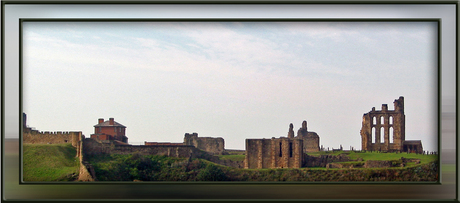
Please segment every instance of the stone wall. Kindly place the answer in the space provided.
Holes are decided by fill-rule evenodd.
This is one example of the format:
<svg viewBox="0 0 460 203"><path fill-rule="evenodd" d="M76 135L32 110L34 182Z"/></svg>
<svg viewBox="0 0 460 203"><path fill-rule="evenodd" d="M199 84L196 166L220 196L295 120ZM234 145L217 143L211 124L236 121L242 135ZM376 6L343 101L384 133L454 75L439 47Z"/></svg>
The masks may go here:
<svg viewBox="0 0 460 203"><path fill-rule="evenodd" d="M307 122L305 121L302 122L302 127L298 130L297 135L295 138L304 140L303 141L303 152L305 153L312 152L316 152L320 151L319 136L316 132L314 132L308 131L307 126ZM289 134L292 134L294 132L289 132ZM292 122L291 125L292 127Z"/></svg>
<svg viewBox="0 0 460 203"><path fill-rule="evenodd" d="M202 158L211 161L218 161L218 157L210 154L204 151L198 149L193 146L185 145L182 146L178 145L118 145L111 141L99 141L92 139L88 138L83 142L84 153L87 157L88 155L103 154L130 154L137 153L141 155L163 155L172 157L193 158Z"/></svg>
<svg viewBox="0 0 460 203"><path fill-rule="evenodd" d="M394 110L388 110L387 104L382 104L382 110L375 110L374 106L371 111L363 115L362 127L360 132L362 140L362 150L371 151L403 151L403 143L405 140L405 126L404 103L404 97L401 96L394 101Z"/></svg>
<svg viewBox="0 0 460 203"><path fill-rule="evenodd" d="M246 139L246 147L245 168L301 168L303 161L303 140L299 139L285 138L273 138L271 139Z"/></svg>
<svg viewBox="0 0 460 203"><path fill-rule="evenodd" d="M223 154L224 150L224 139L220 137L216 138L210 137L198 137L198 133L191 133L193 134L186 133L184 137L184 145L190 145L195 147L201 150L208 152L212 154Z"/></svg>
<svg viewBox="0 0 460 203"><path fill-rule="evenodd" d="M82 139L82 132L60 132L62 131L54 132L40 132L36 130L31 130L27 131L23 131L23 143L28 144L56 144L71 143L73 147L77 147L78 146L78 142Z"/></svg>
<svg viewBox="0 0 460 203"><path fill-rule="evenodd" d="M375 160L367 160L364 165L364 168L385 168L392 167L392 161Z"/></svg>
<svg viewBox="0 0 460 203"><path fill-rule="evenodd" d="M330 163L337 162L343 162L350 161L350 158L345 154L341 154L339 155L327 155L313 156L305 155L305 159L303 166L308 167L328 167L326 166Z"/></svg>

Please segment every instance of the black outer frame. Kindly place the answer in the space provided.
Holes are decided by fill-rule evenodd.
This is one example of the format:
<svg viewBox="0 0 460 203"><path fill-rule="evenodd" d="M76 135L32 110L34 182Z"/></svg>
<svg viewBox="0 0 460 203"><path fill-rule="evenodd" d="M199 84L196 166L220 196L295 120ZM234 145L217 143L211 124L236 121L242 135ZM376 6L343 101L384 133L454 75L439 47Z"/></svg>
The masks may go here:
<svg viewBox="0 0 460 203"><path fill-rule="evenodd" d="M5 2L2 2L2 17L3 15L2 22L2 28L4 31L4 6ZM438 74L438 101L439 102L440 96L440 87L439 83L441 75L442 74ZM441 24L438 24L438 49L439 49L440 43L440 37L439 33ZM2 54L2 76L4 77L4 54ZM4 99L4 80L2 80L2 103ZM4 114L2 113L2 134L4 134ZM438 117L438 136L440 135L440 118ZM440 115L441 113L439 103L438 103L438 116ZM4 44L4 36L2 31L2 44ZM45 4L48 3L55 3L55 1L46 1ZM137 1L133 3L146 3L143 1ZM296 1L290 1L287 3L299 3ZM439 140L438 144L438 148L440 151L440 144L441 142ZM27 3L32 3L28 1L24 2L22 2L18 4ZM22 104L21 102L20 109L20 114L22 111ZM22 76L22 68L21 66L20 73L21 78ZM443 1L443 2L448 3L452 3L452 1ZM4 46L2 46L2 53L5 51ZM5 142L4 137L2 135L2 140L4 144ZM440 4L442 2L437 1L435 1L436 4ZM20 100L22 103L22 94L20 94ZM5 112L4 111L4 105L2 105L2 112ZM121 2L117 1L113 4L121 4L119 3ZM20 116L20 123L22 123L22 116ZM180 1L180 3L190 3L188 2ZM440 49L438 52L438 59L440 55ZM277 2L273 2L271 1L267 3L279 3ZM456 183L456 190L458 191L458 186ZM207 1L203 1L205 2L197 2L200 3L207 3ZM458 49L458 44L457 42L456 49L457 51ZM458 176L456 176L457 180L456 181L457 184L458 182ZM432 1L422 1L425 2L431 2L435 3ZM234 2L224 2L225 3L236 3ZM440 65L440 60L438 60L438 65ZM21 61L22 54L20 54L20 59ZM88 3L87 1L83 1L83 3ZM458 9L457 11L457 20L458 18ZM438 20L439 23L439 19L430 19L433 20ZM456 158L458 164L458 155ZM20 87L21 88L22 87L22 83L21 82ZM458 151L458 143L456 146ZM4 174L2 169L2 171L2 177ZM172 20L177 21L177 18ZM106 4L108 2L102 1ZM455 115L456 119L457 119L457 114ZM2 154L2 158L4 158L3 153ZM456 128L456 133L458 133L457 129ZM458 199L458 193L457 194L457 201ZM241 3L238 0L237 3ZM75 3L77 2L69 2L71 3ZM65 19L66 22L69 19ZM76 19L76 21L81 21L77 19ZM242 20L238 19L236 20L240 21ZM400 18L396 20L400 21ZM89 4L94 3L93 1ZM81 3L80 0L78 3ZM222 2L218 2L218 3L222 3ZM317 2L315 3L319 3L321 2ZM400 3L402 2L398 2L396 3ZM20 124L20 128L22 127ZM19 132L21 132L21 128ZM22 147L22 143L21 141L21 145ZM3 187L3 183L2 181L2 185ZM259 184L261 183L257 183L255 184ZM176 3L176 1L173 2ZM131 4L131 2L128 3ZM455 38L458 39L458 37ZM456 63L458 63L457 60ZM154 2L157 3L159 2ZM172 2L167 2L170 3ZM266 3L268 2L263 2ZM23 19L26 20L28 19ZM358 19L361 20L363 19ZM218 20L221 21L223 20ZM255 20L250 20L253 21ZM329 21L331 20L326 20ZM457 32L458 34L458 29Z"/></svg>

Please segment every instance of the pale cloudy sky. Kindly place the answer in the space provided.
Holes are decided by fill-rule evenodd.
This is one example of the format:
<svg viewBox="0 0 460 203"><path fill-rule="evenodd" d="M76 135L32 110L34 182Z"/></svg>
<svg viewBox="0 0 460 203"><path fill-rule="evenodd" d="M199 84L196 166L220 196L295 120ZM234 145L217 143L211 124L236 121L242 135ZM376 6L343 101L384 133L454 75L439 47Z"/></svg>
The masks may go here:
<svg viewBox="0 0 460 203"><path fill-rule="evenodd" d="M437 150L436 118L437 56L437 22L24 22L23 27L23 109L27 114L28 125L42 131L82 131L87 138L92 133L98 118L114 117L116 121L126 126L129 143L140 144L146 141L169 142L182 142L185 133L197 132L201 137L223 137L227 149L245 149L245 138L266 138L287 136L289 123L294 123L294 131L301 127L302 120L307 120L309 131L317 132L324 147L337 148L342 144L346 150L351 146L361 150L360 132L363 113L369 112L373 106L379 110L384 103L393 111L393 101L400 96L405 96L406 140L421 140L425 150Z"/></svg>

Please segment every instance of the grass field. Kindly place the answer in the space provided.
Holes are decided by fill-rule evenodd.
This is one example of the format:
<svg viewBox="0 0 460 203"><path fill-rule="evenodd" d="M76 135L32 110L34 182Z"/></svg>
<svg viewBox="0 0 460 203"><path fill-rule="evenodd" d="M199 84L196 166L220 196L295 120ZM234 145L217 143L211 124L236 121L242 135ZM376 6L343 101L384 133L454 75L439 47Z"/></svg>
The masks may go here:
<svg viewBox="0 0 460 203"><path fill-rule="evenodd" d="M328 151L324 151L320 152L316 152L309 153L307 154L311 156L329 155L333 155L346 154L352 160L356 160L361 157L364 161L356 161L338 162L336 163L349 164L364 164L366 160L381 160L396 161L401 159L401 157L412 159L420 159L420 163L416 164L413 162L408 162L405 167L412 167L430 163L438 159L438 155L426 155L410 153L391 153L369 152L356 152L352 151L348 152L344 151L334 151L336 152ZM322 170L327 169L324 167L314 167L311 169Z"/></svg>
<svg viewBox="0 0 460 203"><path fill-rule="evenodd" d="M76 156L76 149L69 144L54 144L50 145L44 144L23 144L23 181L70 181L77 177L79 172L79 162ZM76 174L76 176L71 174Z"/></svg>

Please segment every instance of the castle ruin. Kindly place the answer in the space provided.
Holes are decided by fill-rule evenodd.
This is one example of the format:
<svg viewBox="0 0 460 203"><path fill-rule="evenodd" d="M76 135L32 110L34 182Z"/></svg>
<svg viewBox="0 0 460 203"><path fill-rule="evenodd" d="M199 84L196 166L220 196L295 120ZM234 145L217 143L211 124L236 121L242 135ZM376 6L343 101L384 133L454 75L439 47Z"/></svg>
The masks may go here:
<svg viewBox="0 0 460 203"><path fill-rule="evenodd" d="M299 168L304 165L305 157L305 153L310 152L315 152L320 150L319 145L319 136L314 132L307 132L307 122L303 120L302 126L298 131L297 136L294 138L293 124L289 124L289 129L287 137L274 138L268 139L246 139L246 147L245 168Z"/></svg>
<svg viewBox="0 0 460 203"><path fill-rule="evenodd" d="M362 150L370 151L405 152L423 153L422 145L420 140L405 140L405 125L404 102L404 97L401 96L394 101L394 110L388 110L387 104L382 104L382 110L375 110L374 106L371 111L363 115L362 127L360 132L362 139Z"/></svg>
<svg viewBox="0 0 460 203"><path fill-rule="evenodd" d="M298 130L296 138L298 139L302 139L303 141L303 151L304 153L311 152L316 152L320 151L319 138L318 134L315 132L309 132L307 129L307 122L305 121L302 122L302 127Z"/></svg>
<svg viewBox="0 0 460 203"><path fill-rule="evenodd" d="M208 152L212 154L223 154L225 150L224 147L224 139L220 137L215 138L213 137L198 137L198 133L191 133L193 134L186 133L184 136L184 145L190 145L195 147L201 150Z"/></svg>

